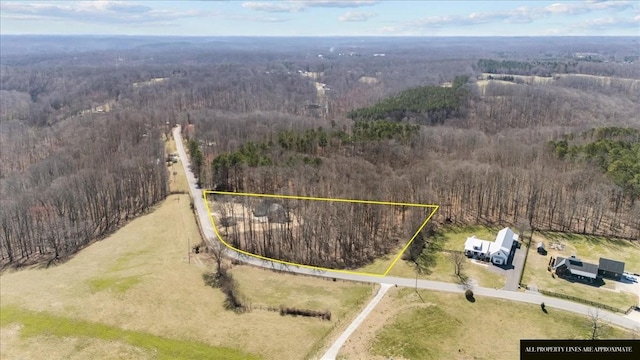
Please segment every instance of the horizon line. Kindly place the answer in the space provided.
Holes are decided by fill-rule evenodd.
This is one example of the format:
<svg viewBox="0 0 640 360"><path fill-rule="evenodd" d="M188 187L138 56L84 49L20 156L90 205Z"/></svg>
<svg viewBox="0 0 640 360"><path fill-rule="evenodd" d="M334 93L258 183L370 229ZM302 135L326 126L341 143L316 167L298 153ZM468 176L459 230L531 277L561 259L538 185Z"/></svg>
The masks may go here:
<svg viewBox="0 0 640 360"><path fill-rule="evenodd" d="M544 35L183 35L177 34L173 35L163 34L164 35L151 34L57 34L4 33L0 33L0 36L31 36L54 37L66 36L77 37L111 36L114 37L153 37L157 38L164 37L189 38L539 38L543 37L560 38L564 37L603 38L621 37L634 38L639 38L633 35L554 35L550 34Z"/></svg>

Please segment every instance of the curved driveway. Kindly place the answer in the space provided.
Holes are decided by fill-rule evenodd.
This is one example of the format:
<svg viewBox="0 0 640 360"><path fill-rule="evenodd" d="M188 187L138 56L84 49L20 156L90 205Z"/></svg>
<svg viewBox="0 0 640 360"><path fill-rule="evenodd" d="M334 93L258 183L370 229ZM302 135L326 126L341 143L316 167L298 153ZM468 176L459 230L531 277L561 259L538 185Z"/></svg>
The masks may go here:
<svg viewBox="0 0 640 360"><path fill-rule="evenodd" d="M225 255L248 264L265 268L307 275L370 283L389 284L406 287L416 287L415 278L382 277L358 274L351 274L328 270L313 269L284 264L261 259L243 254L227 248ZM561 299L545 296L536 292L521 292L487 288L475 286L473 290L476 295L503 299L528 303L537 304L544 302L547 308L556 308L584 315L588 315L595 312L595 308ZM190 168L189 161L182 142L181 129L178 125L173 131L176 146L188 180L190 191L202 230L208 241L215 241L217 237L210 219L201 190L197 188L197 182ZM640 329L640 323L629 316L625 316L599 309L599 315L605 321L629 329ZM457 284L427 280L418 280L417 288L461 293L465 290Z"/></svg>

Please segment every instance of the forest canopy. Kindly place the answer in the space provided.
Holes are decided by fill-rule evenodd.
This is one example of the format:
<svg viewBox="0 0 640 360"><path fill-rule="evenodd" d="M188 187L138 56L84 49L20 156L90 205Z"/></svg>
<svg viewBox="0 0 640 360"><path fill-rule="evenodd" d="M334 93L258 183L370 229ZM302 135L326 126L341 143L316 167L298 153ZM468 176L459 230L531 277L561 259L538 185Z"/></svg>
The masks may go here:
<svg viewBox="0 0 640 360"><path fill-rule="evenodd" d="M630 128L606 127L592 129L577 136L565 135L562 140L550 142L550 146L558 157L567 161L584 162L595 165L627 193L632 198L640 198L640 130Z"/></svg>
<svg viewBox="0 0 640 360"><path fill-rule="evenodd" d="M403 91L397 95L386 98L369 107L361 108L350 111L347 115L351 120L385 120L400 121L407 118L417 118L419 123L434 124L442 124L448 118L457 115L463 101L464 97L467 93L463 87L466 83L468 78L464 77L456 77L451 87L431 86L424 86L413 88Z"/></svg>
<svg viewBox="0 0 640 360"><path fill-rule="evenodd" d="M223 185L256 193L272 193L442 204L432 223L530 224L541 229L640 239L640 204L638 200L638 125L640 76L636 38L472 38L396 38L392 40L367 38L183 38L178 42L164 38L31 37L2 35L0 58L0 258L2 265L61 260L150 210L168 195L170 174L165 146L174 125L182 125L194 170L203 189ZM604 125L630 130L593 130L582 137L582 131ZM522 79L521 75L545 75L545 79ZM546 144L551 138L556 141L550 151Z"/></svg>

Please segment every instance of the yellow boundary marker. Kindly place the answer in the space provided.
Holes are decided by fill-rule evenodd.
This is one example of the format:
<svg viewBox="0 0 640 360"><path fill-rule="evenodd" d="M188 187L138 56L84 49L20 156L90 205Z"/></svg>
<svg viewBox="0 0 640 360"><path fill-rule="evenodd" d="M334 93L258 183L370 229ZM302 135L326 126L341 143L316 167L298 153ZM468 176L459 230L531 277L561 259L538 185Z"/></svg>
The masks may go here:
<svg viewBox="0 0 640 360"><path fill-rule="evenodd" d="M406 203L376 201L348 199L298 196L270 194L244 193L217 191L208 191L206 190L202 192L206 208L215 233L219 240L227 247L235 251L252 257L277 263L316 270L337 272L350 274L363 275L382 277L386 276L408 248L439 208L439 205L426 204ZM327 201L335 202L356 203L386 205L416 207L429 208L433 209L432 211L407 243L395 257L389 267L382 274L353 271L349 270L325 268L321 267L290 262L278 259L270 258L238 249L228 244L220 234L217 227L207 200L207 194L209 194L271 198L302 200Z"/></svg>

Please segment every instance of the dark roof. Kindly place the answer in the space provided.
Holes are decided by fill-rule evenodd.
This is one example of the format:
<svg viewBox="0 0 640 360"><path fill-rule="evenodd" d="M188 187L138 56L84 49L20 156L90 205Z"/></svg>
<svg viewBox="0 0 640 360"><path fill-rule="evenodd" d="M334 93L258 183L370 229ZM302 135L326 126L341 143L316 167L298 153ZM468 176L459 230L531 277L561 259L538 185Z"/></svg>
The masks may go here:
<svg viewBox="0 0 640 360"><path fill-rule="evenodd" d="M599 269L603 271L606 271L614 273L623 274L624 270L625 263L623 262L618 261L604 258L600 258L599 263Z"/></svg>
<svg viewBox="0 0 640 360"><path fill-rule="evenodd" d="M596 278L598 273L598 265L584 262L579 259L574 257L570 258L566 258L558 257L555 267L556 268L560 267L564 265L572 274L592 278Z"/></svg>

